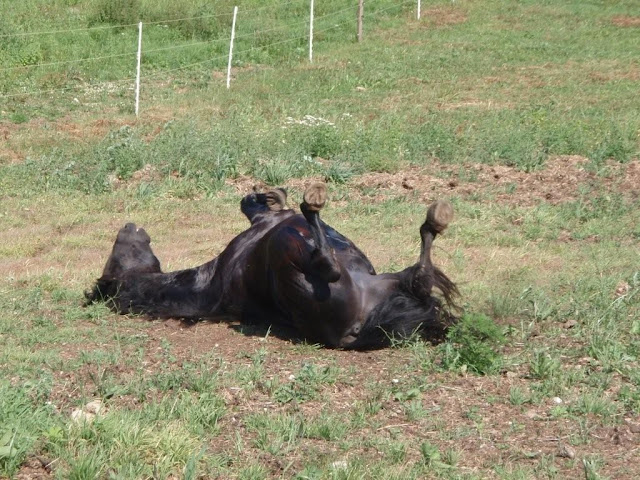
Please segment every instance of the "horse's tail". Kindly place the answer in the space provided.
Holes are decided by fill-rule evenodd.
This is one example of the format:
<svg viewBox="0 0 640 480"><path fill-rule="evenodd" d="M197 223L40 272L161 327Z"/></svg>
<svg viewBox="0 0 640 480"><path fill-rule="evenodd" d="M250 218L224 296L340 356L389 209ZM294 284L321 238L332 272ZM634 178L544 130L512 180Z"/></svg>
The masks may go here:
<svg viewBox="0 0 640 480"><path fill-rule="evenodd" d="M400 289L381 303L369 314L356 339L344 347L350 349L374 349L387 347L397 341L405 340L416 336L432 341L443 341L447 328L456 322L456 317L450 312L456 309L455 299L459 294L457 287L440 269L434 267L433 274L434 285L441 292L444 302L434 296L421 299L411 293L411 286L401 282Z"/></svg>
<svg viewBox="0 0 640 480"><path fill-rule="evenodd" d="M445 302L447 309L457 310L459 307L456 300L460 295L457 285L452 280L448 278L446 274L436 267L433 267L433 278L434 282L433 286L441 292Z"/></svg>

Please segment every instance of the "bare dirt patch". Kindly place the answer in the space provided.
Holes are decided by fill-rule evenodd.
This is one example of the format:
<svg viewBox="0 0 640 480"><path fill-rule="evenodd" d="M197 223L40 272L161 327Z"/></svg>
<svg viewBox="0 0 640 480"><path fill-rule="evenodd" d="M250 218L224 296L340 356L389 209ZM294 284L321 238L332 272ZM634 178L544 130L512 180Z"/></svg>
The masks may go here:
<svg viewBox="0 0 640 480"><path fill-rule="evenodd" d="M161 180L162 176L161 174L155 166L150 164L145 164L142 168L134 172L129 179L125 180L122 179L115 174L111 174L108 178L111 185L116 190L121 188L132 189L138 188L143 183L148 183Z"/></svg>
<svg viewBox="0 0 640 480"><path fill-rule="evenodd" d="M14 478L17 480L36 480L53 478L52 472L55 466L55 461L39 456L34 456L28 458L22 466Z"/></svg>
<svg viewBox="0 0 640 480"><path fill-rule="evenodd" d="M636 16L619 15L615 16L611 19L612 24L619 27L628 28L636 28L640 27L640 17Z"/></svg>
<svg viewBox="0 0 640 480"><path fill-rule="evenodd" d="M53 120L48 120L41 118L33 119L25 123L17 124L6 121L0 123L0 137L4 140L0 145L0 163L3 159L9 163L20 163L29 155L33 155L33 151L48 150L55 144L67 142L80 143L88 143L103 137L110 131L124 125L131 124L130 119L116 115L112 117L95 119L93 112L83 115L74 114L75 121L69 115ZM103 115L114 112L102 112Z"/></svg>
<svg viewBox="0 0 640 480"><path fill-rule="evenodd" d="M460 24L466 22L468 18L467 12L459 7L449 6L437 6L421 11L421 17L430 25L440 27Z"/></svg>
<svg viewBox="0 0 640 480"><path fill-rule="evenodd" d="M616 68L614 67L605 71L593 71L588 74L588 78L593 82L603 84L623 80L627 80L637 82L640 78L640 68L631 65L627 68Z"/></svg>
<svg viewBox="0 0 640 480"><path fill-rule="evenodd" d="M543 169L527 172L509 166L480 164L450 165L434 162L427 167L415 167L395 172L373 172L357 176L347 181L351 198L356 197L364 201L375 203L399 196L418 197L425 203L442 197L459 196L466 198L477 196L489 197L500 203L517 206L530 206L542 203L559 204L580 198L580 187L604 187L607 192L618 193L627 198L636 199L640 197L640 161L635 160L626 164L609 162L603 172L598 173L588 168L588 159L575 155L550 158ZM261 191L270 188L263 181L247 176L240 176L233 179L227 179L225 183L239 194L245 194L254 190ZM301 191L311 182L324 180L319 176L300 179L291 179L286 182L288 188L293 191Z"/></svg>
<svg viewBox="0 0 640 480"><path fill-rule="evenodd" d="M180 116L184 117L188 115L188 107L172 108L158 106L145 112L144 117L138 120L130 115L124 114L113 108L99 111L99 116L87 105L88 111L75 112L53 120L38 118L17 124L9 121L0 121L0 157L0 162L11 163L19 163L35 151L50 149L53 145L68 142L88 144L101 140L108 134L124 126L140 125L147 130L143 137L145 141L150 142L163 131L167 123L172 119ZM214 114L218 111L214 107L210 113Z"/></svg>
<svg viewBox="0 0 640 480"><path fill-rule="evenodd" d="M624 197L638 198L640 194L640 162L636 160L627 164L610 163L606 174L601 176L587 168L588 159L578 156L560 156L549 160L544 168L533 172L525 172L512 167L500 165L473 164L451 166L435 163L429 167L422 167L391 173L371 173L360 176L350 181L363 196L373 201L378 201L395 196L418 196L426 202L437 198L455 195L467 198L480 195L493 197L497 202L511 205L530 206L543 202L557 204L578 199L580 195L579 186L603 186L611 192L620 192Z"/></svg>
<svg viewBox="0 0 640 480"><path fill-rule="evenodd" d="M496 68L489 75L482 77L483 82L489 85L498 85L504 88L516 88L537 89L547 87L564 85L579 78L581 82L587 80L593 83L604 84L622 80L636 82L640 77L640 68L635 62L622 62L613 60L597 62L577 62L571 60L563 63L546 63L515 67L508 66ZM509 108L513 107L507 102L495 102L479 101L474 98L463 98L458 101L460 107ZM448 106L445 102L444 107Z"/></svg>

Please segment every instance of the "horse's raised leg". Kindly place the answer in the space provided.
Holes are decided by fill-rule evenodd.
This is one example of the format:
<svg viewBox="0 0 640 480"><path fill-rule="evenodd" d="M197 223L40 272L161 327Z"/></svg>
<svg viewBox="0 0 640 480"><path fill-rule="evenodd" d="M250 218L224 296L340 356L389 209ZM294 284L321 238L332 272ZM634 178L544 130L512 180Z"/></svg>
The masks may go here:
<svg viewBox="0 0 640 480"><path fill-rule="evenodd" d="M279 188L272 189L265 193L253 193L244 197L241 202L241 211L249 220L253 224L261 214L280 211L286 208L287 195L286 190Z"/></svg>
<svg viewBox="0 0 640 480"><path fill-rule="evenodd" d="M320 277L329 283L333 283L339 280L341 275L340 267L336 259L332 249L327 242L325 230L319 216L319 212L325 205L327 198L327 189L325 183L315 183L306 188L304 194L303 201L300 206L301 211L308 223L315 247L311 255L311 265L312 273Z"/></svg>
<svg viewBox="0 0 640 480"><path fill-rule="evenodd" d="M216 269L217 259L195 268L166 273L161 273L160 262L151 250L149 235L141 228L132 223L128 223L119 231L111 253L101 276L90 291L85 292L86 304L104 300L111 309L120 313L145 313L160 317L176 317L191 318L203 316L214 312L219 295L212 282Z"/></svg>
<svg viewBox="0 0 640 480"><path fill-rule="evenodd" d="M160 262L154 254L150 246L150 237L143 228L137 228L134 223L127 223L118 233L113 248L104 268L101 276L91 291L84 292L88 304L97 301L110 301L118 295L120 288L120 278L134 274L153 274L161 272Z"/></svg>
<svg viewBox="0 0 640 480"><path fill-rule="evenodd" d="M136 271L142 273L156 273L161 271L160 262L154 254L150 246L150 238L146 231L142 228L137 228L134 223L128 223L119 231L110 256L103 271L103 276L115 278L129 271Z"/></svg>
<svg viewBox="0 0 640 480"><path fill-rule="evenodd" d="M421 252L417 263L414 267L410 280L410 290L419 298L426 299L430 296L434 287L441 290L447 302L451 303L453 296L457 294L457 287L438 268L434 267L431 257L431 251L434 239L447 228L453 217L453 206L447 201L437 201L429 207L425 221L420 228L421 240Z"/></svg>

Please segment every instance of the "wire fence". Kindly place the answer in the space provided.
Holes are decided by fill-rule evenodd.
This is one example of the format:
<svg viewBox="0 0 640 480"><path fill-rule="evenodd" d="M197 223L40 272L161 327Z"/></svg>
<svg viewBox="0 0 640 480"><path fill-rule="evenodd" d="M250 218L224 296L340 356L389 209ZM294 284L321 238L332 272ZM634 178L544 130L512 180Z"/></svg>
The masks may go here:
<svg viewBox="0 0 640 480"><path fill-rule="evenodd" d="M192 69L207 67L222 71L225 60L229 59L228 86L232 66L247 63L262 63L254 57L265 52L278 52L275 58L266 54L268 60L292 58L302 61L307 57L303 44L309 48L308 61L312 60L313 43L322 43L322 38L335 31L343 31L342 40L355 39L355 22L358 5L352 0L348 6L314 16L312 0L292 0L284 3L238 11L238 34L234 36L239 47L227 50L232 33L230 23L226 32L222 29L215 38L197 41L192 40L173 45L155 46L146 50L142 49L144 37L136 37L136 32L151 31L186 22L230 18L232 12L152 21L143 23L128 23L113 25L0 34L0 42L21 41L38 37L57 36L102 35L106 32L115 31L121 33L104 39L105 50L107 41L116 41L109 48L121 50L110 54L89 56L91 50L83 51L83 38L65 43L76 57L52 61L23 61L24 64L0 66L0 99L19 99L42 95L68 94L73 92L90 93L106 92L111 93L134 90L136 99L145 80L163 78ZM305 4L309 7L308 16L302 16L296 21L273 25L263 25L260 20L269 9L304 8ZM383 3L367 2L366 21L370 23L392 10L405 11L412 5L416 7L416 0L406 0ZM41 86L48 73L73 69L71 80L49 88ZM161 61L162 55L181 51L181 58ZM78 70L81 66L92 63L98 64L98 68ZM297 43L298 47L287 51L284 46ZM136 57L142 60L136 76ZM111 71L121 72L119 76L109 77ZM234 64L230 62L232 53Z"/></svg>

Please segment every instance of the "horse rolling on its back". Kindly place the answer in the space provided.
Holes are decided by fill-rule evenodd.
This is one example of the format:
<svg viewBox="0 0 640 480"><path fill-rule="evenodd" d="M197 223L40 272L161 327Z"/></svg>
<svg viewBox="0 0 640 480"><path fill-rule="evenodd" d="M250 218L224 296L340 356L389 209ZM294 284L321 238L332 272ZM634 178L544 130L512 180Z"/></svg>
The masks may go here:
<svg viewBox="0 0 640 480"><path fill-rule="evenodd" d="M150 246L150 239L145 230L129 223L119 231L113 249L102 274L91 291L86 293L88 302L104 301L118 313L142 313L157 317L173 317L197 319L231 315L243 321L264 321L293 328L307 340L335 348L362 349L388 346L393 338L405 338L416 333L428 337L441 333L452 318L448 310L458 292L454 283L431 262L431 249L434 239L447 227L453 216L453 209L447 201L431 204L420 230L421 250L417 263L399 272L377 274L367 257L348 239L321 221L319 214L327 198L326 185L317 182L306 189L300 215L285 207L286 193L281 189L247 195L241 202L241 210L252 224L248 229L234 238L218 257L196 268L164 273ZM434 295L434 288L441 292L444 302Z"/></svg>

